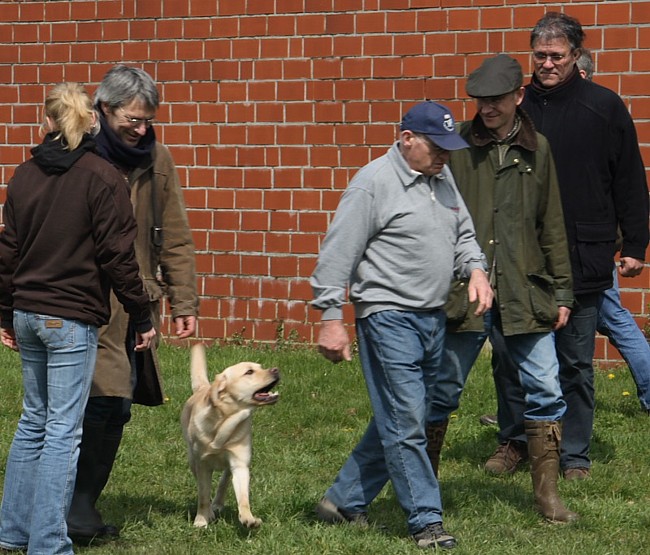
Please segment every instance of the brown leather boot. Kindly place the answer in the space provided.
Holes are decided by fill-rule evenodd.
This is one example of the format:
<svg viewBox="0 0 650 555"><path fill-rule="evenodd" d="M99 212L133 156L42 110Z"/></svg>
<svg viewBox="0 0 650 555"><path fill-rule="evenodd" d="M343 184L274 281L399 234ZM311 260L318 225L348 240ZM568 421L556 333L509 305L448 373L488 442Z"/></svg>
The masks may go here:
<svg viewBox="0 0 650 555"><path fill-rule="evenodd" d="M561 424L556 421L537 421L525 420L525 427L528 443L528 449L536 507L543 516L554 522L571 522L578 519L579 515L566 509L558 494L557 484L559 471L559 456L561 436Z"/></svg>
<svg viewBox="0 0 650 555"><path fill-rule="evenodd" d="M438 477L438 471L440 455L447 429L448 424L448 420L437 422L426 425L426 431L427 445L426 450L430 460L435 476Z"/></svg>
<svg viewBox="0 0 650 555"><path fill-rule="evenodd" d="M514 473L520 465L524 463L528 458L527 447L526 443L514 440L510 440L505 443L499 445L491 457L486 462L484 466L485 471L491 474L497 475L510 474Z"/></svg>

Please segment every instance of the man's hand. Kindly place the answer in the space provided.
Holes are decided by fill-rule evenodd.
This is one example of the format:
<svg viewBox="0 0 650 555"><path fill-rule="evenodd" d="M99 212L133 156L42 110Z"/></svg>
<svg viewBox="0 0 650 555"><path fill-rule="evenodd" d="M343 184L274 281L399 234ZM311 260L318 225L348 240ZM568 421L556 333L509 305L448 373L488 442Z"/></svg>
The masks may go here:
<svg viewBox="0 0 650 555"><path fill-rule="evenodd" d="M152 327L149 331L144 333L140 333L136 332L136 340L135 351L144 351L149 349L153 340L156 335L156 330Z"/></svg>
<svg viewBox="0 0 650 555"><path fill-rule="evenodd" d="M326 320L321 322L318 340L319 352L327 359L335 363L341 362L342 360L349 361L351 360L349 337L341 320Z"/></svg>
<svg viewBox="0 0 650 555"><path fill-rule="evenodd" d="M0 332L0 339L3 345L15 351L19 351L16 339L14 329L8 329L2 328Z"/></svg>
<svg viewBox="0 0 650 555"><path fill-rule="evenodd" d="M196 325L197 319L195 316L179 316L174 319L176 336L180 339L184 339L194 335L196 329Z"/></svg>
<svg viewBox="0 0 650 555"><path fill-rule="evenodd" d="M468 292L469 302L472 303L478 301L477 307L474 313L475 316L479 316L483 314L492 307L492 302L494 297L494 293L491 287L486 273L480 269L476 269L472 271L468 285Z"/></svg>
<svg viewBox="0 0 650 555"><path fill-rule="evenodd" d="M552 329L555 331L564 327L567 325L571 312L570 308L561 305L558 309L558 315Z"/></svg>
<svg viewBox="0 0 650 555"><path fill-rule="evenodd" d="M629 257L621 257L619 265L619 272L621 276L626 277L633 277L639 275L643 269L644 265L643 261L635 258Z"/></svg>

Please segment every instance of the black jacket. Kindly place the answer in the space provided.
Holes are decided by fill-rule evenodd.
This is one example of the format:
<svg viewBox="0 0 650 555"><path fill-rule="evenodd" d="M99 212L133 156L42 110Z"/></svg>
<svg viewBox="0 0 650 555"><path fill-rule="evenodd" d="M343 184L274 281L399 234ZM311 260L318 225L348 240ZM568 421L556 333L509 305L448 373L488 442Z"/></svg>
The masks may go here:
<svg viewBox="0 0 650 555"><path fill-rule="evenodd" d="M109 294L111 287L142 333L151 329L148 295L144 291L133 247L136 236L136 226L125 180L114 167L93 152L94 143L88 135L81 146L70 153L49 134L43 144L32 150L33 158L19 166L9 183L3 213L5 229L0 236L0 304L2 327L12 328L12 308L77 320L95 326L106 324L110 315Z"/></svg>
<svg viewBox="0 0 650 555"><path fill-rule="evenodd" d="M612 91L581 77L575 70L566 81L551 89L543 89L535 77L527 87L522 107L531 117L538 131L546 136L551 146L557 169L572 266L575 294L603 291L611 287L613 259L616 249L617 231L620 227L622 238L621 256L644 260L648 239L648 193L644 168L633 122L621 98Z"/></svg>

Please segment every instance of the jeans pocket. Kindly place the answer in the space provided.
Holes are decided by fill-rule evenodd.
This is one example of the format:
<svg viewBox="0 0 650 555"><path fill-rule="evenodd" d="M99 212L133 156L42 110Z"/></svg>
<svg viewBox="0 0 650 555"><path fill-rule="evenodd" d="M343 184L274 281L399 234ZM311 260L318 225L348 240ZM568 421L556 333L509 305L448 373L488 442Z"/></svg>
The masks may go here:
<svg viewBox="0 0 650 555"><path fill-rule="evenodd" d="M73 347L75 340L75 330L79 327L75 321L47 315L35 315L39 337L45 346L52 349L59 349Z"/></svg>

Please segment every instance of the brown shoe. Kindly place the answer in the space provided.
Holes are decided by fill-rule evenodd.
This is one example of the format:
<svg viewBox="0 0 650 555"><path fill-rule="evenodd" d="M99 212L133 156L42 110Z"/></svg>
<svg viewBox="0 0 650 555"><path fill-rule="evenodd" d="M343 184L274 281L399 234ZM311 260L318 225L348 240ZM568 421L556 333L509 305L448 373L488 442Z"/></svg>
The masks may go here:
<svg viewBox="0 0 650 555"><path fill-rule="evenodd" d="M583 467L575 467L563 470L563 475L564 479L568 481L575 480L584 480L590 478L590 469Z"/></svg>
<svg viewBox="0 0 650 555"><path fill-rule="evenodd" d="M507 474L511 474L515 472L520 464L526 461L528 456L526 443L512 440L498 446L494 454L489 458L484 467L487 472L496 475Z"/></svg>

